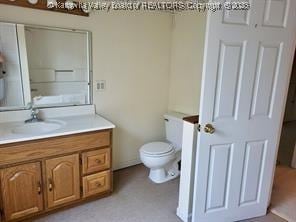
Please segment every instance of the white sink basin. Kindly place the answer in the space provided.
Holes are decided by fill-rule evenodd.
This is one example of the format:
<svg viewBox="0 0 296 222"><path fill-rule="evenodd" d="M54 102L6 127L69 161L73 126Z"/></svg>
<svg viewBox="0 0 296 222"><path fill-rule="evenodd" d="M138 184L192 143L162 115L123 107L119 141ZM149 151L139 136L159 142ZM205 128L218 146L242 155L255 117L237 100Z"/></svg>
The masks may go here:
<svg viewBox="0 0 296 222"><path fill-rule="evenodd" d="M51 132L60 129L64 124L65 126L65 122L57 120L46 120L46 121L30 123L26 123L20 126L18 126L13 129L12 128L12 133L21 134L33 134L31 135L38 134L42 134Z"/></svg>

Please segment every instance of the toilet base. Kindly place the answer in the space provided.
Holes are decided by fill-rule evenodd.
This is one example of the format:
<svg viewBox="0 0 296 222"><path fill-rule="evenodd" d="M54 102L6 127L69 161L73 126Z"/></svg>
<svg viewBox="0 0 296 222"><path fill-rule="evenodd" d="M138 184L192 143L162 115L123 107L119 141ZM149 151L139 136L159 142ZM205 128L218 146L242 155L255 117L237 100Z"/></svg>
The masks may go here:
<svg viewBox="0 0 296 222"><path fill-rule="evenodd" d="M180 175L180 171L178 168L178 164L176 161L171 167L169 170L164 169L166 168L155 169L151 169L149 175L150 180L151 180L155 183L163 183L176 178Z"/></svg>

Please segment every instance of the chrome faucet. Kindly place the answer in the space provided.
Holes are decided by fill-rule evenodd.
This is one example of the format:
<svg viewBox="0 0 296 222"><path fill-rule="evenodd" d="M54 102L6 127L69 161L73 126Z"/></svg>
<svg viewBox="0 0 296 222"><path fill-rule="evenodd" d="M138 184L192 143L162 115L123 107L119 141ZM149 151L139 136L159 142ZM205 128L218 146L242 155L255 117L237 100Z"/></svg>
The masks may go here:
<svg viewBox="0 0 296 222"><path fill-rule="evenodd" d="M29 104L28 102L27 108L31 110L31 118L26 120L25 119L25 123L31 123L38 122L42 121L42 119L38 117L39 110L35 107L34 106L32 102L30 102Z"/></svg>

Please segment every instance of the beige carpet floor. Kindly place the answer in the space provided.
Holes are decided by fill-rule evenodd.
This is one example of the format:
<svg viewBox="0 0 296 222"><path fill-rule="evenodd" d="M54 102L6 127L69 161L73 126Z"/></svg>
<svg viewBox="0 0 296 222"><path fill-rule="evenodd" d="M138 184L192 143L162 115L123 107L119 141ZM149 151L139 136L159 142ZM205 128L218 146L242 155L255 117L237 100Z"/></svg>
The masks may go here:
<svg viewBox="0 0 296 222"><path fill-rule="evenodd" d="M37 220L34 222L182 222L175 213L177 207L179 179L178 179L162 184L153 184L148 178L148 171L143 165L139 165L115 172L114 177L114 192L111 196L76 207L55 213ZM283 222L285 221L271 214L270 214L265 217L248 220L254 222Z"/></svg>
<svg viewBox="0 0 296 222"><path fill-rule="evenodd" d="M143 165L136 166L115 172L114 177L114 192L111 196L95 201L67 210L59 212L37 220L39 222L159 222L181 222L175 214L178 197L178 186L179 180L174 180L167 183L158 185L151 182L148 178L148 171Z"/></svg>
<svg viewBox="0 0 296 222"><path fill-rule="evenodd" d="M272 196L271 203L271 212L285 219L289 222L296 222L296 169L293 169L286 166L278 166L276 170L275 179Z"/></svg>

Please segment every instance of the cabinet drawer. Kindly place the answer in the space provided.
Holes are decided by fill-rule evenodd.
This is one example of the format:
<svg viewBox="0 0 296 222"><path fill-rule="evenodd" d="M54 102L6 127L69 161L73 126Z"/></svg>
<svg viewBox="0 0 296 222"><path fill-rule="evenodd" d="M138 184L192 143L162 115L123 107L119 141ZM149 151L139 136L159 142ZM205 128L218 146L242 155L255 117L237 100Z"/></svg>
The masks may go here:
<svg viewBox="0 0 296 222"><path fill-rule="evenodd" d="M104 192L110 190L110 170L106 171L105 171L87 176L83 177L83 197L86 197Z"/></svg>
<svg viewBox="0 0 296 222"><path fill-rule="evenodd" d="M110 148L106 148L104 149L96 150L94 151L84 152L82 155L83 174L87 174L110 168Z"/></svg>

